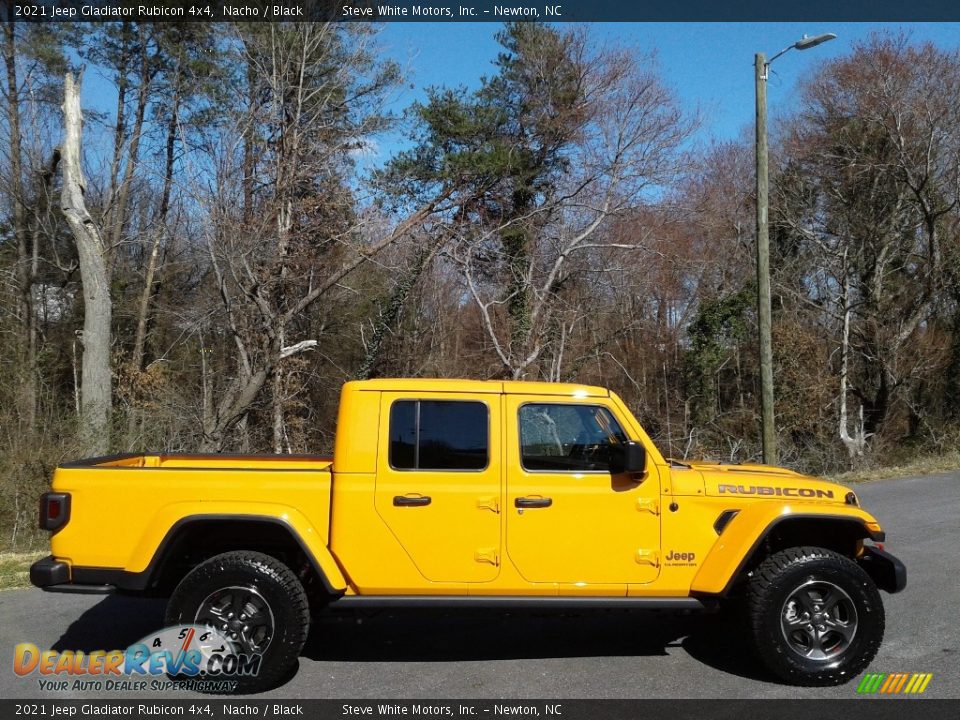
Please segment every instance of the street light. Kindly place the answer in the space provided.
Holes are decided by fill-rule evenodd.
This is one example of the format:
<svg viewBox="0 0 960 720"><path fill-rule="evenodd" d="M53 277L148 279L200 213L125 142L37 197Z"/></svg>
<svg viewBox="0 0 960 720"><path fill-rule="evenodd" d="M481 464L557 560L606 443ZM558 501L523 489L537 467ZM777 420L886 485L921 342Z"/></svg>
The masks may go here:
<svg viewBox="0 0 960 720"><path fill-rule="evenodd" d="M768 211L768 145L766 119L766 83L770 64L791 49L806 50L836 38L832 32L810 37L804 37L776 54L767 62L764 53L756 53L755 58L756 117L756 232L758 313L762 414L762 443L764 463L774 466L777 462L776 435L775 431L771 326L771 299L769 257Z"/></svg>

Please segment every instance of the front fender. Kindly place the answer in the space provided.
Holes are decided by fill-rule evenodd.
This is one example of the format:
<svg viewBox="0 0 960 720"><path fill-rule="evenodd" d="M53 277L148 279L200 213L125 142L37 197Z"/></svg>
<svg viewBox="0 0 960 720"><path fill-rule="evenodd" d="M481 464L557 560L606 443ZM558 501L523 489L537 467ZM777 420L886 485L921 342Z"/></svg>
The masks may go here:
<svg viewBox="0 0 960 720"><path fill-rule="evenodd" d="M723 529L722 533L705 558L691 585L691 592L706 594L723 594L768 534L780 523L788 520L811 519L854 524L863 537L882 539L879 525L873 516L859 508L850 506L795 503L787 506L763 500L753 500L740 509L738 513ZM810 539L809 545L817 545L815 537Z"/></svg>

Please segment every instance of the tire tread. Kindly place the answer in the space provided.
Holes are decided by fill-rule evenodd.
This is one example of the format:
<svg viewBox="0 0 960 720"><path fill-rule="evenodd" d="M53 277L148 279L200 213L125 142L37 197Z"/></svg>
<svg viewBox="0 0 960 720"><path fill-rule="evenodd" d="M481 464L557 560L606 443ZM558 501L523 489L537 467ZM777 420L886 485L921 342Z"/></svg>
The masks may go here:
<svg viewBox="0 0 960 720"><path fill-rule="evenodd" d="M186 598L199 588L212 587L224 572L251 572L275 584L284 597L284 601L293 619L281 628L278 622L275 630L274 641L281 640L283 644L281 657L271 659L275 662L265 663L260 672L255 678L238 678L237 692L260 692L276 686L291 672L306 641L310 624L310 610L308 597L299 579L287 565L272 556L256 551L231 551L211 558L198 565L184 577L171 596L168 605L166 617L166 625L184 622L181 607Z"/></svg>
<svg viewBox="0 0 960 720"><path fill-rule="evenodd" d="M878 651L884 635L885 623L882 601L873 582L863 569L849 558L834 551L814 546L798 546L779 551L766 558L753 572L747 584L747 617L756 652L767 667L782 679L794 685L815 686L838 685L849 681L867 667ZM849 575L864 587L873 607L866 608L874 614L875 627L856 657L843 662L840 667L828 667L816 672L806 671L777 651L770 642L767 625L771 608L777 604L772 597L778 591L777 582L784 574L816 562L818 568L836 570ZM777 613L779 622L779 607Z"/></svg>

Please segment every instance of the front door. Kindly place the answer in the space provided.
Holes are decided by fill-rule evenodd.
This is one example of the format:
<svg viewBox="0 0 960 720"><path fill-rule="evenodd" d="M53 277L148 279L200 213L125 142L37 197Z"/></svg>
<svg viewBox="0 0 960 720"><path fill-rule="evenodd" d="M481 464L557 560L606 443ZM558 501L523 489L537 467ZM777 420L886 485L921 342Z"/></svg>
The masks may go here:
<svg viewBox="0 0 960 720"><path fill-rule="evenodd" d="M652 582L658 575L660 534L659 511L659 479L655 465L649 461L645 476L610 473L611 447L629 440L612 404L593 398L576 401L507 396L504 418L507 425L508 470L506 502L507 524L507 551L513 564L527 581L573 584L624 584Z"/></svg>
<svg viewBox="0 0 960 720"><path fill-rule="evenodd" d="M426 580L441 582L487 582L498 575L501 549L500 498L501 489L500 436L500 394L461 396L454 393L382 393L381 417L388 418L388 429L379 442L375 505L378 513Z"/></svg>

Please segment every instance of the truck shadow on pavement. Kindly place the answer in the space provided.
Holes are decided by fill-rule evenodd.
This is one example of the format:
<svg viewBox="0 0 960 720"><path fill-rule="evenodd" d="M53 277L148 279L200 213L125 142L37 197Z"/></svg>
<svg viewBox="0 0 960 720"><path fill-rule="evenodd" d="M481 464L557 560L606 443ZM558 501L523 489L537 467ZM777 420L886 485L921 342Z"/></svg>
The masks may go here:
<svg viewBox="0 0 960 720"><path fill-rule="evenodd" d="M669 613L610 611L567 612L474 610L395 610L326 612L315 619L302 657L320 662L367 662L372 663L498 660L548 658L664 656L679 649L696 660L719 671L754 680L774 682L754 658L734 623L722 615L681 615ZM123 649L162 627L165 601L111 594L78 616L52 647L56 650L98 650Z"/></svg>
<svg viewBox="0 0 960 720"><path fill-rule="evenodd" d="M159 599L137 598L120 595L107 595L98 603L88 609L72 622L51 648L55 650L82 650L86 652L97 650L123 649L162 627L166 600Z"/></svg>
<svg viewBox="0 0 960 720"><path fill-rule="evenodd" d="M585 657L622 657L667 655L671 648L680 648L695 660L721 671L754 680L776 682L754 658L736 624L720 614L704 616L649 612L603 611L564 612L475 610L445 611L393 610L378 612L328 612L315 620L302 656L319 661L382 662L423 662Z"/></svg>

